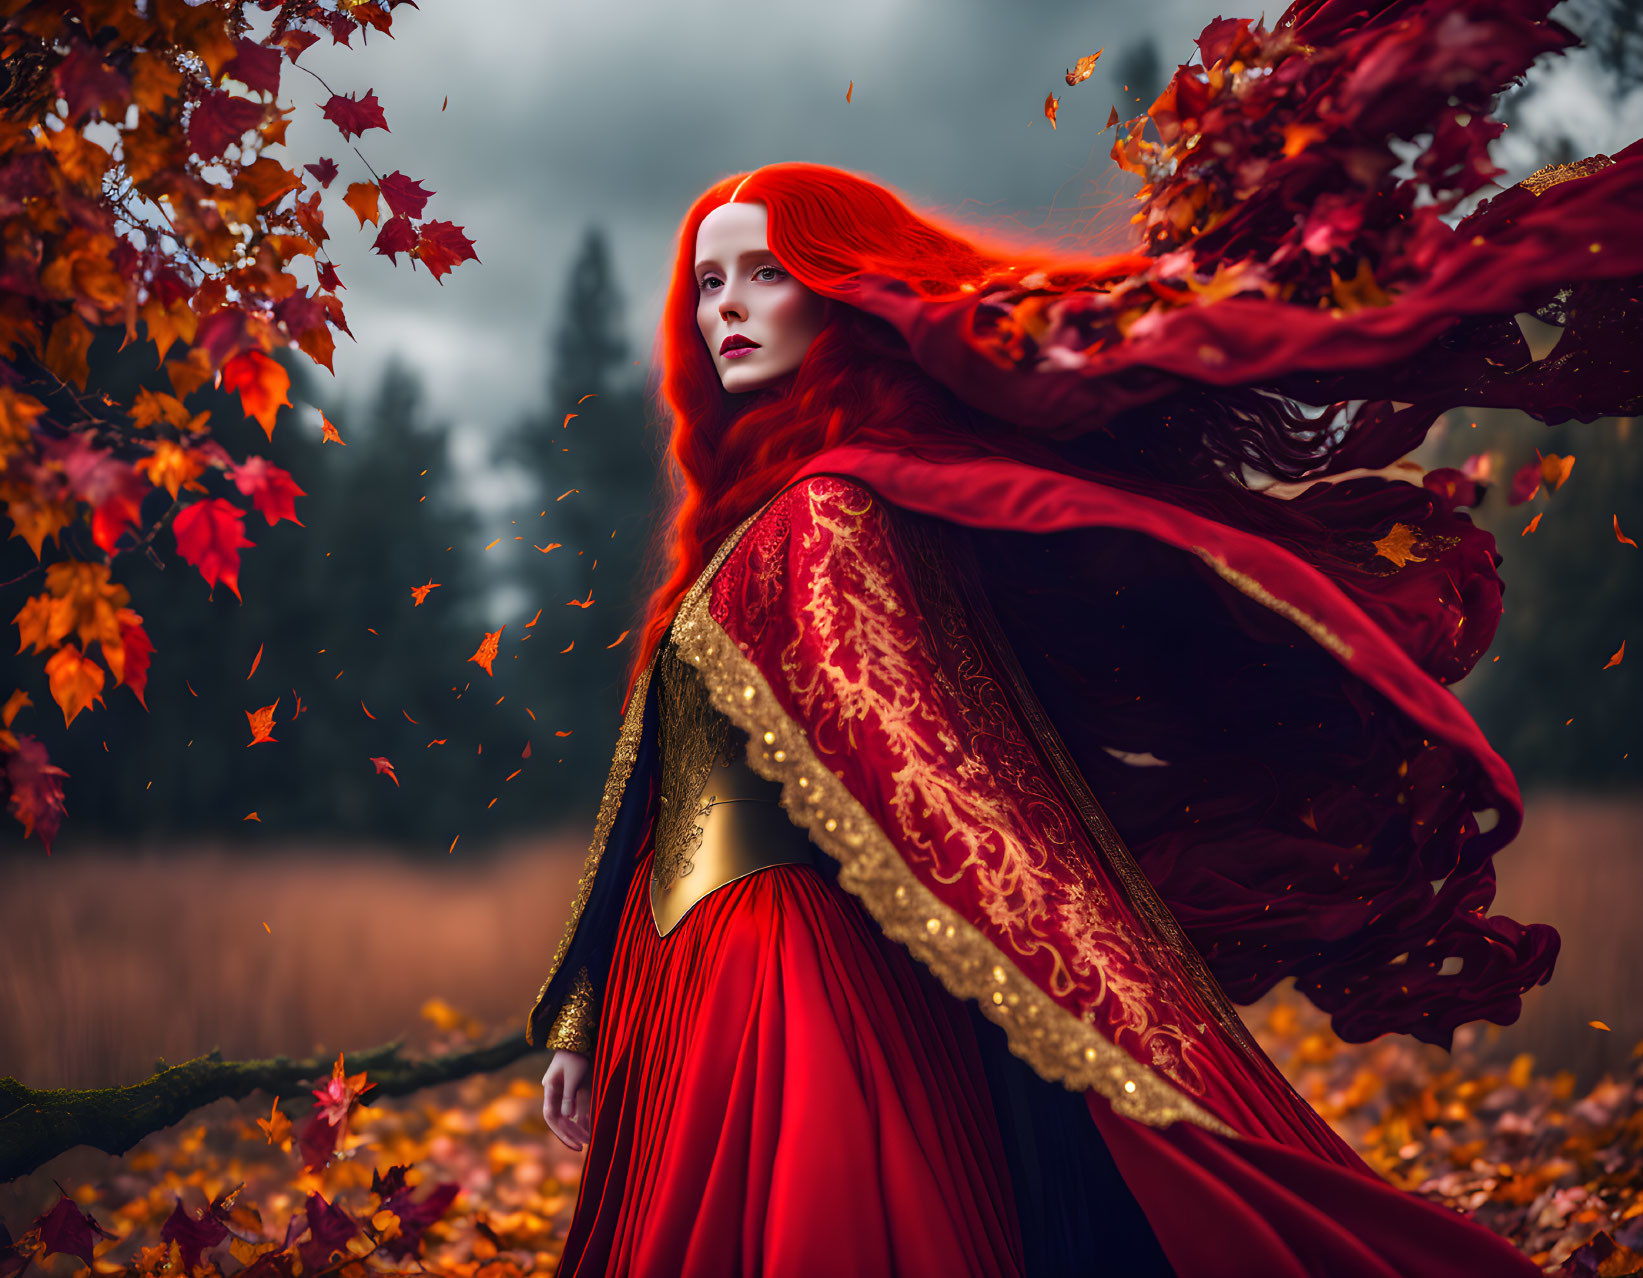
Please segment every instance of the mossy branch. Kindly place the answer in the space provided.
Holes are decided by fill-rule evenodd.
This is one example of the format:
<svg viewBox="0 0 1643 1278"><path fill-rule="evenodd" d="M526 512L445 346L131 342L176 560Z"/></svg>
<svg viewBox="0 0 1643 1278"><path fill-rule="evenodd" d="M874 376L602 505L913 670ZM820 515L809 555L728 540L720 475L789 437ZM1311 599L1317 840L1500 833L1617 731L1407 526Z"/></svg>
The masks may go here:
<svg viewBox="0 0 1643 1278"><path fill-rule="evenodd" d="M25 1175L72 1147L88 1145L114 1155L124 1154L146 1136L178 1122L198 1108L224 1098L239 1099L256 1090L309 1101L305 1090L320 1087L332 1073L334 1057L294 1059L284 1056L259 1061L224 1061L216 1049L208 1054L167 1068L162 1060L156 1073L146 1080L123 1087L83 1089L30 1089L9 1075L0 1080L0 1183ZM403 1058L401 1040L344 1056L349 1073L367 1072L373 1096L401 1095L475 1074L495 1072L533 1051L520 1033L490 1045L423 1059Z"/></svg>

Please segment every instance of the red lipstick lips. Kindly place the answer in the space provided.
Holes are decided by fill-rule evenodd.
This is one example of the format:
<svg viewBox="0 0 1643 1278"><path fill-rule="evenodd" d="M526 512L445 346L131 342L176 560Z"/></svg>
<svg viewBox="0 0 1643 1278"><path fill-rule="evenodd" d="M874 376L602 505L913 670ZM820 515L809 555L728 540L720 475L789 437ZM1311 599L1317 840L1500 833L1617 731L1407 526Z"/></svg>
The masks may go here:
<svg viewBox="0 0 1643 1278"><path fill-rule="evenodd" d="M758 344L738 334L733 334L724 340L719 349L719 354L724 355L736 350L757 348Z"/></svg>

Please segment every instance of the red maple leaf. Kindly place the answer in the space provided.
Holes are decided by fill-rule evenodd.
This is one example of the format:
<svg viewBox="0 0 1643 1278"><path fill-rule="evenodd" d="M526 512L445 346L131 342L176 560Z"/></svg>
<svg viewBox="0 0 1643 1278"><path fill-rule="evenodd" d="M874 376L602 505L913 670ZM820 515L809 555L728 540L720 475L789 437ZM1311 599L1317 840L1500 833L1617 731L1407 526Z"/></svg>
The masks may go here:
<svg viewBox="0 0 1643 1278"><path fill-rule="evenodd" d="M472 242L459 227L448 221L433 220L424 224L412 255L423 262L437 281L462 260L478 260Z"/></svg>
<svg viewBox="0 0 1643 1278"><path fill-rule="evenodd" d="M369 759L376 767L377 775L388 775L397 787L399 783L394 770L394 765L385 757L373 757Z"/></svg>
<svg viewBox="0 0 1643 1278"><path fill-rule="evenodd" d="M207 1209L197 1218L187 1211L178 1197L174 1210L161 1227L160 1238L163 1243L177 1242L184 1264L184 1272L191 1272L199 1264L201 1253L229 1238L229 1230Z"/></svg>
<svg viewBox="0 0 1643 1278"><path fill-rule="evenodd" d="M222 75L244 84L253 91L277 94L281 69L281 54L279 49L265 46L255 41L242 38L235 41L236 56L224 66Z"/></svg>
<svg viewBox="0 0 1643 1278"><path fill-rule="evenodd" d="M179 553L185 562L197 567L209 586L214 587L220 578L240 598L237 581L241 549L255 544L243 537L244 512L225 499L212 498L194 503L180 511L174 520L173 529Z"/></svg>
<svg viewBox="0 0 1643 1278"><path fill-rule="evenodd" d="M421 217L427 200L433 193L399 171L395 171L380 180L378 184L380 193L394 214L414 219Z"/></svg>
<svg viewBox="0 0 1643 1278"><path fill-rule="evenodd" d="M215 159L246 132L260 124L266 109L263 104L234 96L220 90L208 90L202 94L190 117L187 129L188 142L201 161Z"/></svg>
<svg viewBox="0 0 1643 1278"><path fill-rule="evenodd" d="M42 1259L59 1252L70 1254L80 1259L89 1267L93 1267L92 1251L97 1234L110 1239L116 1238L79 1207L72 1199L65 1195L52 1209L38 1217L35 1223L44 1247Z"/></svg>
<svg viewBox="0 0 1643 1278"><path fill-rule="evenodd" d="M323 157L316 163L305 164L304 168L315 176L322 188L328 187L331 181L337 177L339 171L337 166L333 160Z"/></svg>
<svg viewBox="0 0 1643 1278"><path fill-rule="evenodd" d="M388 256L397 265L397 253L411 251L417 245L417 234L410 220L403 216L396 216L384 222L373 244L373 249L380 254Z"/></svg>
<svg viewBox="0 0 1643 1278"><path fill-rule="evenodd" d="M426 1229L445 1214L460 1190L458 1182L444 1182L437 1184L419 1203L412 1200L412 1188L400 1188L382 1201L380 1209L392 1212L399 1218L400 1228L396 1234L382 1243L383 1251L392 1257L403 1259L415 1255Z"/></svg>
<svg viewBox="0 0 1643 1278"><path fill-rule="evenodd" d="M329 262L319 262L316 267L319 286L324 290L330 292L347 286L342 284L334 266Z"/></svg>
<svg viewBox="0 0 1643 1278"><path fill-rule="evenodd" d="M381 107L372 90L367 90L365 94L357 100L351 95L333 94L324 106L323 113L324 117L334 122L347 138L355 137L372 128L379 128L389 132Z"/></svg>
<svg viewBox="0 0 1643 1278"><path fill-rule="evenodd" d="M25 837L31 837L36 827L49 856L51 839L55 836L63 814L63 787L59 778L70 775L63 769L50 763L46 748L32 735L19 734L17 748L5 754L6 778L10 788L9 811L23 825Z"/></svg>
<svg viewBox="0 0 1643 1278"><path fill-rule="evenodd" d="M259 455L250 455L243 464L231 467L230 475L238 490L250 499L257 510L262 513L270 527L283 518L304 527L294 512L294 498L307 495L292 479L288 472Z"/></svg>

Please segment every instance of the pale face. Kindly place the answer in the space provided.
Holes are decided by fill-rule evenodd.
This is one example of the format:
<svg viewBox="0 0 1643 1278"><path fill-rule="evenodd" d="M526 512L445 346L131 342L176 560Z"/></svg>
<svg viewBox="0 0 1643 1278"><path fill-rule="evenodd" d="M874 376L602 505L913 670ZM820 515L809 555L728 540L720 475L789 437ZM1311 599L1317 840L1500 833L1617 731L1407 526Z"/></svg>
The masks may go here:
<svg viewBox="0 0 1643 1278"><path fill-rule="evenodd" d="M762 389L799 366L814 339L826 325L831 310L828 301L791 277L767 246L767 211L762 203L738 202L723 205L707 213L698 229L694 274L698 285L697 320L726 392L739 393ZM724 350L729 338L741 338L756 344L751 348Z"/></svg>

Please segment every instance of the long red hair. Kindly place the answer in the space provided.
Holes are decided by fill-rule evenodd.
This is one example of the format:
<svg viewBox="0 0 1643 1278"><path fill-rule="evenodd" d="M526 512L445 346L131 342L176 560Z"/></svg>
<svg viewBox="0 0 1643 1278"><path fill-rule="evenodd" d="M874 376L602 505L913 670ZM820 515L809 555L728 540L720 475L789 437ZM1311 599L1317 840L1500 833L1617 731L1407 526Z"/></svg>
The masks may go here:
<svg viewBox="0 0 1643 1278"><path fill-rule="evenodd" d="M727 534L780 489L817 453L849 440L930 455L984 449L1068 470L1069 454L965 403L914 361L904 338L890 323L850 304L856 280L868 274L904 281L911 293L932 304L957 299L991 282L1043 273L1042 287L1057 293L1091 286L1146 261L1135 253L1091 257L1011 242L995 231L977 232L915 210L891 190L869 178L829 166L789 161L721 179L697 198L683 220L657 338L653 390L668 443L662 461L667 502L645 564L649 590L627 676L627 693L665 636L680 602ZM739 394L726 393L697 322L696 237L704 216L733 198L766 206L768 246L794 280L834 302L831 318L797 369L767 389ZM1167 414L1147 434L1149 455L1122 454L1123 432L1104 432L1102 439L1121 448L1101 455L1100 441L1086 439L1083 457L1103 469L1160 471L1160 462L1174 446L1177 476L1194 471L1204 458L1203 437L1196 429L1170 443ZM1197 405L1199 416L1222 417L1235 392L1219 389L1214 403Z"/></svg>

